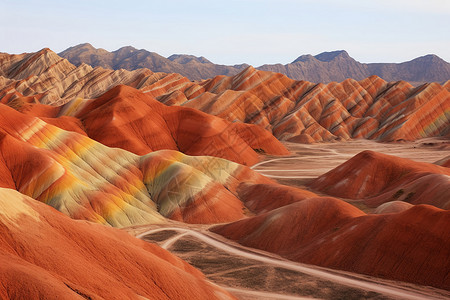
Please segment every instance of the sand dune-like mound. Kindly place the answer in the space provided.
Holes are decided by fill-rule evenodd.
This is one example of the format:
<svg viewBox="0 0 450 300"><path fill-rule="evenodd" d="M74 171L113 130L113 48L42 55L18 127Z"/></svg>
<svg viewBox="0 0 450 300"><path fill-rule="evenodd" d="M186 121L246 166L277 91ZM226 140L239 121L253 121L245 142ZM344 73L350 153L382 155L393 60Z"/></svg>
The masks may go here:
<svg viewBox="0 0 450 300"><path fill-rule="evenodd" d="M257 184L244 182L239 185L237 191L240 198L251 211L259 214L268 211L309 198L318 197L315 193L306 190L278 184L262 183Z"/></svg>
<svg viewBox="0 0 450 300"><path fill-rule="evenodd" d="M388 202L384 203L376 208L373 213L376 214L398 213L399 213L411 208L413 205L407 202L401 201L390 201L392 202Z"/></svg>
<svg viewBox="0 0 450 300"><path fill-rule="evenodd" d="M232 221L243 217L243 205L237 192L238 185L243 181L257 183L270 183L273 182L246 167L224 159L206 156L187 156L175 150L162 150L139 156L125 150L106 146L78 133L63 130L47 123L38 118L22 114L4 105L0 105L0 169L2 173L0 180L0 186L15 189L28 196L48 204L74 218L83 219L119 227L147 223L163 222L165 217L192 223L208 223Z"/></svg>
<svg viewBox="0 0 450 300"><path fill-rule="evenodd" d="M309 186L314 189L329 195L353 199L365 199L366 203L375 207L387 202L398 200L415 204L430 204L445 209L450 209L450 172L448 168L426 163L416 162L411 160L365 150L343 164L314 180Z"/></svg>
<svg viewBox="0 0 450 300"><path fill-rule="evenodd" d="M235 299L225 291L207 282L202 273L175 256L153 244L147 243L137 239L122 231L83 221L72 220L50 207L10 189L0 188L0 279L2 283L0 287L0 298L9 299L145 299Z"/></svg>
<svg viewBox="0 0 450 300"><path fill-rule="evenodd" d="M450 278L448 277L450 248L447 229L450 224L450 212L426 205L418 205L399 213L376 215L366 215L361 211L347 203L333 198L310 198L274 210L267 213L228 224L214 227L213 231L247 246L253 247L276 253L295 261L371 275L375 276L433 286L450 290Z"/></svg>
<svg viewBox="0 0 450 300"><path fill-rule="evenodd" d="M307 245L322 233L331 231L353 218L364 215L364 213L355 207L342 201L332 198L324 197L320 198L316 197L302 200L293 203L254 217L241 220L234 223L214 227L213 231L247 246L266 250L272 252L285 255L297 250L300 245Z"/></svg>

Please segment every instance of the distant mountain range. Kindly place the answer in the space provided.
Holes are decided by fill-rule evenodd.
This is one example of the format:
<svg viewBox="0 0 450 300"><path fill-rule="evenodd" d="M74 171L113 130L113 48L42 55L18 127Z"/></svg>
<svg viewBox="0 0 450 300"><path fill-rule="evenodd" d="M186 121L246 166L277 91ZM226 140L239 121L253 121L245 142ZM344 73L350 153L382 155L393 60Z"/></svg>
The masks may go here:
<svg viewBox="0 0 450 300"><path fill-rule="evenodd" d="M284 74L293 79L327 83L335 81L340 82L348 78L352 78L356 80L361 80L375 74L387 81L405 80L415 85L426 82L443 82L450 79L450 64L439 57L432 54L420 57L407 62L399 63L361 63L350 57L346 51L340 51L324 52L315 56L309 55L303 55L286 65L281 64L263 65L256 69L275 72ZM140 68L147 68L155 72L178 73L192 80L198 80L210 78L219 75L225 75L230 76L238 73L249 66L244 64L230 66L215 64L203 57L198 57L191 55L173 55L167 58L156 53L142 49L138 50L130 46L123 47L113 52L94 47L90 44L84 43L65 50L58 54L77 66L85 63L94 67L98 66L116 70L120 69L133 70Z"/></svg>
<svg viewBox="0 0 450 300"><path fill-rule="evenodd" d="M139 50L129 46L123 47L113 52L109 52L103 49L98 49L87 43L66 49L58 55L67 59L73 64L77 66L85 63L94 67L99 66L105 68L118 70L119 69L133 70L141 68L147 68L154 72L177 73L187 77L192 80L198 80L210 78L219 75L233 75L246 68L247 64L231 66L221 65L215 64L203 57L197 57L190 55L173 55L166 58L154 52L150 52L143 49Z"/></svg>

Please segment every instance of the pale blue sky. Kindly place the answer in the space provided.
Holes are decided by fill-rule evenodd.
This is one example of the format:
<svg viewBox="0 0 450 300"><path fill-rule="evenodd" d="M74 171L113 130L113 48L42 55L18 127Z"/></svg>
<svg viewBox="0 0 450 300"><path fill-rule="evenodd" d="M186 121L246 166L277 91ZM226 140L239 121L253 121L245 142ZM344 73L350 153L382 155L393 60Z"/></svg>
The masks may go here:
<svg viewBox="0 0 450 300"><path fill-rule="evenodd" d="M257 66L266 63L289 63L302 54L317 54L321 52L344 49L359 62L401 62L432 53L450 62L450 0L373 0L369 1L335 0L277 0L169 1L136 1L95 0L65 1L0 0L0 52L17 53L32 52L48 46L57 53L76 44L90 42L93 46L111 51L127 45L156 52L166 57L175 53L180 53L204 56L215 63L230 64L247 63Z"/></svg>

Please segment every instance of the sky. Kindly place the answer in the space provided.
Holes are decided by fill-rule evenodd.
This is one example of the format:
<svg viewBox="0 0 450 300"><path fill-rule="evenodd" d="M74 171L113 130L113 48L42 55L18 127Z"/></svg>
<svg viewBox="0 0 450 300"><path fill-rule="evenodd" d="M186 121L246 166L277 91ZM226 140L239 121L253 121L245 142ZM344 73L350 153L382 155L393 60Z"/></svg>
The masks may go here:
<svg viewBox="0 0 450 300"><path fill-rule="evenodd" d="M128 45L158 53L166 57L172 54L189 54L205 57L215 63L231 65L245 63L257 66L276 63L288 64L304 53L315 55L325 51L346 50L352 57L361 62L403 62L428 54L436 54L450 63L450 0L298 0L239 0L151 1L81 0L73 1L39 0L0 0L0 52L15 53L34 52L47 47L58 53L74 45L87 42L95 47L112 51Z"/></svg>

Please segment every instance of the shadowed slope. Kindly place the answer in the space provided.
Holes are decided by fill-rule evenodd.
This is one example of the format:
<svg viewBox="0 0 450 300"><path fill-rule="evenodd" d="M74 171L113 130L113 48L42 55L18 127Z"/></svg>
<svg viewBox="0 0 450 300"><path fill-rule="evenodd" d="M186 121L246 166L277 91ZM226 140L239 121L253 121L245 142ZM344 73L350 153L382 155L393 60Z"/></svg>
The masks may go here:
<svg viewBox="0 0 450 300"><path fill-rule="evenodd" d="M430 204L445 209L450 209L450 169L432 164L418 162L371 151L363 151L340 166L317 178L309 185L314 189L330 195L346 198L357 199L365 199L366 203L375 207L385 202L400 200L415 204Z"/></svg>
<svg viewBox="0 0 450 300"><path fill-rule="evenodd" d="M234 299L227 292L206 282L203 274L183 261L155 245L137 239L122 231L83 221L74 221L51 208L10 189L0 188L0 282L0 299L98 299L187 299Z"/></svg>

